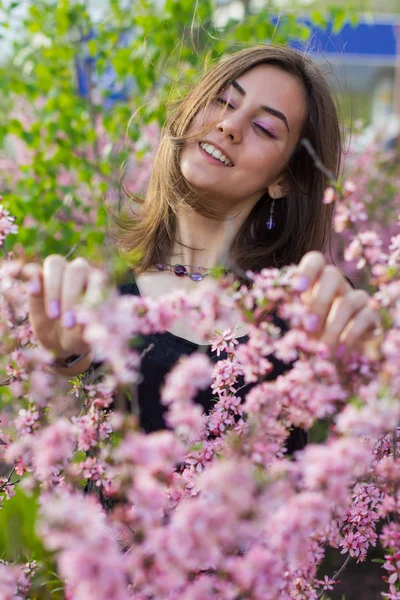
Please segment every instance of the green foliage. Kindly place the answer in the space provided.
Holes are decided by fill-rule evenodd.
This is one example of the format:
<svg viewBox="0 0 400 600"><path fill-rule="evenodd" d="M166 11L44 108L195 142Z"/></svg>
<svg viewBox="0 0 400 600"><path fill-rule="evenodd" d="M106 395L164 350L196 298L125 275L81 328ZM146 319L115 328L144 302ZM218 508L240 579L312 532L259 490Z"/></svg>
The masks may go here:
<svg viewBox="0 0 400 600"><path fill-rule="evenodd" d="M0 556L4 559L17 564L34 560L38 561L39 569L34 578L30 597L34 600L60 600L64 598L62 581L56 576L51 580L51 573L55 571L55 566L51 554L45 550L35 531L38 507L36 495L28 495L23 493L18 485L15 494L10 500L5 501L0 512Z"/></svg>
<svg viewBox="0 0 400 600"><path fill-rule="evenodd" d="M36 522L37 508L37 500L35 496L28 496L23 494L20 489L20 486L16 486L16 495L9 500L4 502L3 507L0 512L0 556L7 554L7 560L21 560L20 549L24 548L27 554L30 553L34 554L36 559L40 560L46 555L40 541L37 537L34 530L34 523Z"/></svg>
<svg viewBox="0 0 400 600"><path fill-rule="evenodd" d="M214 3L210 0L166 0L162 11L151 0L135 0L131 3L109 0L108 9L100 21L94 22L84 0L38 0L30 3L10 58L0 66L2 97L0 101L0 148L4 147L6 166L0 172L0 193L7 208L18 218L19 234L8 238L6 252L18 245L28 257L43 257L51 253L67 254L73 247L75 254L96 260L102 256L107 220L103 207L105 194L113 187L118 187L120 167L149 123L164 123L167 102L172 90L181 82L186 84L202 73L204 65L224 54L254 43L270 41L283 43L295 39L307 40L310 31L292 16L282 17L276 26L266 9L246 16L243 21L231 20L222 28L215 27ZM108 76L111 67L113 71L116 85L131 83L130 97L110 105L110 92L100 88L99 81ZM76 61L86 58L85 69L91 83L85 97L77 93ZM13 14L20 3L0 4L0 34L13 22ZM341 27L347 15L342 9L334 13L335 28ZM317 11L311 16L322 26L325 22Z"/></svg>

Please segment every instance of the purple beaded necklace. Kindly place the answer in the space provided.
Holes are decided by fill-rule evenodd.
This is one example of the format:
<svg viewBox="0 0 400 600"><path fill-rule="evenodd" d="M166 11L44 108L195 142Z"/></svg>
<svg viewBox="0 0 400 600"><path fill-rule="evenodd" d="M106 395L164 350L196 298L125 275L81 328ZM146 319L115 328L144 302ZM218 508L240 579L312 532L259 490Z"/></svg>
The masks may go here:
<svg viewBox="0 0 400 600"><path fill-rule="evenodd" d="M219 269L211 268L199 267L188 265L174 264L176 265L159 263L155 265L157 270L161 271L170 270L174 272L176 276L181 277L186 276L190 277L194 281L201 281L205 277L213 272L215 272ZM227 273L231 271L231 269L223 269L224 273ZM186 267L190 268L190 270L195 269L194 271L188 272Z"/></svg>

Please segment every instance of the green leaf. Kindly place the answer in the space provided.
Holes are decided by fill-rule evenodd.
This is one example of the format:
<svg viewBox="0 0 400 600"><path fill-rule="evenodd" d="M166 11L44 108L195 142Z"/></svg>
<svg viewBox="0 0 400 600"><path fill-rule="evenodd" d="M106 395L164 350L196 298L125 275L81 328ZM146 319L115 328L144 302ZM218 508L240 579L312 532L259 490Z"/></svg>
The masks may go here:
<svg viewBox="0 0 400 600"><path fill-rule="evenodd" d="M374 563L383 564L386 562L384 559L378 558L373 558L375 559L370 559L370 562Z"/></svg>
<svg viewBox="0 0 400 600"><path fill-rule="evenodd" d="M8 123L7 127L8 133L13 134L17 136L22 136L24 131L24 130L20 121L14 118L12 118Z"/></svg>
<svg viewBox="0 0 400 600"><path fill-rule="evenodd" d="M89 51L90 56L95 57L98 53L98 44L97 40L93 39L87 42L87 47Z"/></svg>

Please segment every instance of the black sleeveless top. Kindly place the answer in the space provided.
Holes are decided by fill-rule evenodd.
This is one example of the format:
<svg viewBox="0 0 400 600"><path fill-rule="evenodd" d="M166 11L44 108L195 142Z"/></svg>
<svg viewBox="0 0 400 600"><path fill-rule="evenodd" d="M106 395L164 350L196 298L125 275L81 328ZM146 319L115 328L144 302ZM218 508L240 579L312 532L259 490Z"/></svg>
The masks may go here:
<svg viewBox="0 0 400 600"><path fill-rule="evenodd" d="M168 332L140 336L140 345L138 349L142 352L145 350L141 363L141 371L142 379L138 386L137 393L137 398L140 414L140 422L142 429L146 432L152 432L167 428L164 419L165 408L160 401L160 389L166 375L182 355L189 355L200 349L204 351L214 364L219 360L227 358L226 353L221 353L219 357L211 350L211 346L197 344ZM288 455L304 447L307 440L306 431L294 427L286 443ZM209 412L216 400L210 388L199 392L195 400L202 405L205 412ZM273 369L265 379L273 380L291 367L272 356L269 356L268 360L273 364ZM133 280L119 287L121 294L131 294L141 296L136 282ZM248 384L239 391L237 395L243 399L254 384ZM239 343L248 342L248 336L238 338ZM243 385L245 381L239 381L239 388ZM284 325L280 322L280 326Z"/></svg>

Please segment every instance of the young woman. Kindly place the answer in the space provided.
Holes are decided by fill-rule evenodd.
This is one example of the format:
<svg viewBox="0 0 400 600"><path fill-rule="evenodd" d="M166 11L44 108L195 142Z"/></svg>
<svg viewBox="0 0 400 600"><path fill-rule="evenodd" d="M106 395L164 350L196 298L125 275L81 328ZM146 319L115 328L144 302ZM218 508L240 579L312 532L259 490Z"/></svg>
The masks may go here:
<svg viewBox="0 0 400 600"><path fill-rule="evenodd" d="M269 45L243 50L226 58L212 68L179 102L165 128L146 196L133 219L120 219L121 231L119 246L124 252L141 251L142 257L133 268L135 279L121 288L121 292L140 294L156 298L175 288L192 289L213 282L208 270L222 263L243 280L245 271L298 263L299 289L306 290L309 312L306 328L331 346L343 352L361 343L377 323L377 317L367 305L368 297L365 292L353 289L334 266L326 264L323 254L329 239L334 206L322 204L323 193L328 181L326 173L338 176L341 159L341 144L337 114L330 90L319 68L307 57L289 48ZM32 281L30 316L32 326L40 342L58 357L55 365L60 373L73 376L87 370L93 360L74 320L73 307L85 292L91 266L82 257L67 263L63 257L54 255L44 261L43 268L30 264L26 270ZM143 380L138 389L142 425L147 432L164 426L158 391L165 374L182 354L189 354L208 342L193 333L189 322L180 319L170 332L149 336L145 343L152 342L153 348L145 357L142 364ZM306 138L325 168L321 170L302 142ZM197 398L207 411L212 401L210 389ZM235 333L241 342L247 339L245 326L238 321ZM305 441L300 434L291 441L293 450ZM275 361L274 379L284 366Z"/></svg>

